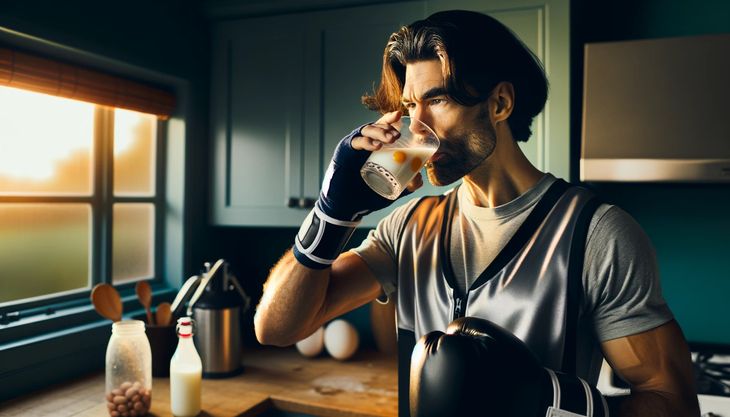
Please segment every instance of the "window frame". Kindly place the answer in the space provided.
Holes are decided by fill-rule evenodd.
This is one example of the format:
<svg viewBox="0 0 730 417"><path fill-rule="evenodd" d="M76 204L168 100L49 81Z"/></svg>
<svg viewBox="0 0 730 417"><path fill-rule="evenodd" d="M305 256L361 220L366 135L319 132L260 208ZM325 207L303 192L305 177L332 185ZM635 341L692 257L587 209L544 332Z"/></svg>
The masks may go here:
<svg viewBox="0 0 730 417"><path fill-rule="evenodd" d="M53 195L0 195L0 204L53 204L76 203L89 205L91 219L89 288L76 289L8 302L6 306L0 306L0 323L9 324L14 317L26 317L31 318L35 315L49 315L50 312L88 303L92 287L99 283L113 284L113 213L115 204L134 203L150 203L154 205L154 233L153 252L154 266L152 276L140 277L131 281L114 285L119 291L127 292L140 280L149 280L152 285L162 282L163 268L160 261L164 255L165 224L163 211L165 200L165 150L166 122L158 119L156 123L154 164L155 187L153 196L114 196L114 108L95 105L93 117L92 161L92 189L90 195L67 196ZM5 340L0 326L0 344Z"/></svg>
<svg viewBox="0 0 730 417"><path fill-rule="evenodd" d="M185 267L189 266L190 248L186 242L189 231L184 224L189 221L187 187L185 177L188 161L187 152L190 129L189 120L197 121L199 117L193 117L195 108L189 106L190 82L184 79L76 49L0 27L0 43L16 47L53 58L72 62L167 88L176 96L177 106L168 119L158 122L156 158L157 168L155 197L158 202L155 217L155 233L158 244L155 250L155 275L152 282L153 304L172 300L183 280ZM89 298L90 288L56 296L54 304L41 299L5 306L2 311L6 313L11 310L20 312L19 319L0 325L0 403L43 387L102 370L104 365L104 354L111 331L111 322L99 316L92 307ZM116 286L122 298L125 318L141 318L145 315L134 291L134 281ZM29 202L35 198L4 196L3 201ZM114 197L119 202L132 201L138 197ZM105 221L111 229L113 225L111 217ZM60 201L67 201L67 197L55 197ZM113 144L106 149L113 154ZM107 272L111 280L111 264Z"/></svg>

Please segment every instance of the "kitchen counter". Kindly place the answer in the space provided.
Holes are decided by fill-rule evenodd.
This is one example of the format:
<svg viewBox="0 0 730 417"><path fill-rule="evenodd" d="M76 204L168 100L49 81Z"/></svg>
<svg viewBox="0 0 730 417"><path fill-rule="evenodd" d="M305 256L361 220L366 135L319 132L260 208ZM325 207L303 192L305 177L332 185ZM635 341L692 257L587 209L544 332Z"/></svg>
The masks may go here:
<svg viewBox="0 0 730 417"><path fill-rule="evenodd" d="M246 350L243 355L244 372L237 376L224 379L204 379L202 386L202 416L255 416L268 410L278 410L322 416L397 416L397 363L395 358L371 351L361 351L348 361L340 362L325 355L315 358L304 358L293 348L266 348L255 350ZM104 396L104 372L93 375L0 404L0 416L76 416L101 417L108 416ZM152 407L148 416L170 416L169 378L154 378L152 390Z"/></svg>

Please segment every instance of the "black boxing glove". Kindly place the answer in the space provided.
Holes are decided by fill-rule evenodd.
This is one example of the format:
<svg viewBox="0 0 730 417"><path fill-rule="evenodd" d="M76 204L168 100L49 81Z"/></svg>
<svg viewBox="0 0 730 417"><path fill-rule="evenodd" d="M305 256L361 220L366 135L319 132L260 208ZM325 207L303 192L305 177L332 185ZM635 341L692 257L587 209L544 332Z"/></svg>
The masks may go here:
<svg viewBox="0 0 730 417"><path fill-rule="evenodd" d="M608 410L605 400L599 391L578 377L544 368L525 344L511 333L487 320L471 317L464 317L451 322L446 333L435 331L423 336L416 345L412 354L409 392L411 417L435 417L453 415L468 417L477 416L492 417L609 417Z"/></svg>
<svg viewBox="0 0 730 417"><path fill-rule="evenodd" d="M352 147L352 140L361 135L361 130L366 124L354 130L340 141L325 174L320 194L315 206L302 224L296 237L293 252L298 262L313 269L323 269L329 267L341 252L364 215L386 207L394 202L372 191L360 176L360 169L372 152L365 150L357 150ZM410 193L405 189L401 196Z"/></svg>

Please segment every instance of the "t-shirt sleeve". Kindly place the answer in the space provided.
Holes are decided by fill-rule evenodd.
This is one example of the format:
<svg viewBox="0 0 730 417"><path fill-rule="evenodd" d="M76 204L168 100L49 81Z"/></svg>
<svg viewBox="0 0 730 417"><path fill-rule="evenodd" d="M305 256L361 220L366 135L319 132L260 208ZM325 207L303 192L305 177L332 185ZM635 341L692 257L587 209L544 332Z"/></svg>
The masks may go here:
<svg viewBox="0 0 730 417"><path fill-rule="evenodd" d="M367 236L360 245L351 250L363 259L380 283L384 293L377 300L385 303L395 291L397 287L397 250L400 238L399 233L408 215L419 199L412 199L394 210L377 224L376 228L370 231Z"/></svg>
<svg viewBox="0 0 730 417"><path fill-rule="evenodd" d="M598 340L602 342L650 330L671 320L673 316L662 295L657 262L655 252L648 237L637 222L627 213L616 206L602 205L597 211L589 228L584 269L584 287L586 291L586 312L591 315Z"/></svg>

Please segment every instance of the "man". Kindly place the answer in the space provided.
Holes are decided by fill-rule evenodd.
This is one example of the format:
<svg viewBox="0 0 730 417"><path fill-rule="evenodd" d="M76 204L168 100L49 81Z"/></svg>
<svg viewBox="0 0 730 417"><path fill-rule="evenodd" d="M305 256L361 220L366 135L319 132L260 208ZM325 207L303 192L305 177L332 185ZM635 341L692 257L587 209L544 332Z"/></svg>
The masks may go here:
<svg viewBox="0 0 730 417"><path fill-rule="evenodd" d="M385 50L381 85L365 103L384 114L377 122L360 127L342 140L328 169L318 203L299 231L294 246L271 271L254 321L260 343L287 346L306 337L329 320L379 297L396 299L400 346L410 346L428 331L444 330L451 320L467 315L485 318L503 326L524 341L546 367L571 372L595 384L603 356L632 387L632 395L610 402L613 416L695 416L699 414L687 344L661 294L653 248L638 224L626 213L614 206L598 203L589 191L566 183L533 167L516 143L529 139L532 119L543 109L547 96L547 82L538 60L511 31L489 16L469 11L440 12L393 33ZM399 133L391 126L405 112L429 125L442 141L437 153L426 164L429 181L436 185L449 185L462 178L462 184L444 195L412 200L392 211L357 249L339 254L363 215L391 204L368 189L358 175L367 154L396 139ZM408 186L411 191L422 185L419 176ZM407 394L407 380L398 393Z"/></svg>

